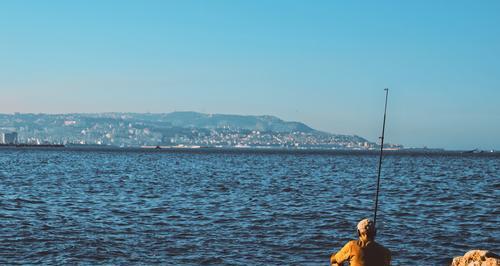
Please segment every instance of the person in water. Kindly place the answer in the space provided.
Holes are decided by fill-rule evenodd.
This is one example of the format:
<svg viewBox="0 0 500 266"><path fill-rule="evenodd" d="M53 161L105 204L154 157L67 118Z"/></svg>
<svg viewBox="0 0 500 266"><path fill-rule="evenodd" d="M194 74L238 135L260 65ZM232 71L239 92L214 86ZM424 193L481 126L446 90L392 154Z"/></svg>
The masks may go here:
<svg viewBox="0 0 500 266"><path fill-rule="evenodd" d="M391 256L390 251L386 248L374 241L376 231L374 223L369 219L363 219L358 223L357 228L359 239L350 241L338 252L331 255L330 262L331 266L343 265L344 262L349 262L351 266L390 266Z"/></svg>

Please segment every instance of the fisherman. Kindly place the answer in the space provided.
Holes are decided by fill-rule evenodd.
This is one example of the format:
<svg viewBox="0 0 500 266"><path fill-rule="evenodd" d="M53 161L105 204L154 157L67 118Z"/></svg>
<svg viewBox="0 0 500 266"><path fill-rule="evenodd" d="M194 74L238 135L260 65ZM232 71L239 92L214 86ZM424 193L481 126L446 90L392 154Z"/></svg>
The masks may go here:
<svg viewBox="0 0 500 266"><path fill-rule="evenodd" d="M391 255L389 250L376 242L374 240L376 233L375 225L371 219L363 219L358 223L357 228L359 239L349 241L340 251L331 255L330 262L332 266L342 266L344 262L349 262L351 266L390 266Z"/></svg>

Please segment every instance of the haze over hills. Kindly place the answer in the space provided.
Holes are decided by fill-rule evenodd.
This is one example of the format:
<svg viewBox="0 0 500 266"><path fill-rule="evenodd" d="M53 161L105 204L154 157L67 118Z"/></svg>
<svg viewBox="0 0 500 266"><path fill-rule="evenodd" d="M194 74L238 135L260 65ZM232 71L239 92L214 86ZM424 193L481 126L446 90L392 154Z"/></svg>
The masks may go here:
<svg viewBox="0 0 500 266"><path fill-rule="evenodd" d="M378 145L358 136L334 134L316 130L303 123L284 121L274 116L266 115L262 116L219 114L206 114L194 112L152 113L120 113L100 113L88 114L84 113L64 114L0 114L0 132L18 132L18 142L23 143L79 144L110 145L126 147L159 145L166 146L178 146L237 147L280 147L346 149L374 149Z"/></svg>

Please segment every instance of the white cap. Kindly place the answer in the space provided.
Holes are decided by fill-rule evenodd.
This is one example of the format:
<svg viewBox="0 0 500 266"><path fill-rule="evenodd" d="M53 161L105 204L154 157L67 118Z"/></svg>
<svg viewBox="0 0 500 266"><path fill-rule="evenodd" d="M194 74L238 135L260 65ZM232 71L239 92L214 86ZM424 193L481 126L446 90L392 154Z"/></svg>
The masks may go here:
<svg viewBox="0 0 500 266"><path fill-rule="evenodd" d="M360 221L357 226L357 230L359 230L361 234L361 232L375 232L375 226L373 221L367 218Z"/></svg>

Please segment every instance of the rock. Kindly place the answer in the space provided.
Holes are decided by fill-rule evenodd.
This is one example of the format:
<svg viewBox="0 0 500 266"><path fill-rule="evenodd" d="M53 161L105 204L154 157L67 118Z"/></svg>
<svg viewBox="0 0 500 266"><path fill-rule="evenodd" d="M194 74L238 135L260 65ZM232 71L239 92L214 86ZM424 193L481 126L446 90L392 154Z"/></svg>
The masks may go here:
<svg viewBox="0 0 500 266"><path fill-rule="evenodd" d="M451 266L500 266L500 256L497 255L489 251L485 250L471 250L461 257L455 257L452 262Z"/></svg>

